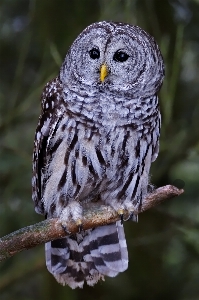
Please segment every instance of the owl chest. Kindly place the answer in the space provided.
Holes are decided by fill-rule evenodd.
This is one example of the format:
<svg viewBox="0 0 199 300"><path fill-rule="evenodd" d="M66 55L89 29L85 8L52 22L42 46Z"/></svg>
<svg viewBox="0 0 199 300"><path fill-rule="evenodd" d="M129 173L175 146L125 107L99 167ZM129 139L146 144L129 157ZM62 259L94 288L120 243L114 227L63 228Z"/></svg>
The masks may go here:
<svg viewBox="0 0 199 300"><path fill-rule="evenodd" d="M73 170L72 177L77 179L78 182L81 182L84 176L89 182L93 181L97 184L105 180L109 181L119 179L123 176L126 169L131 165L132 165L135 159L134 151L137 139L136 132L132 132L128 131L123 128L114 127L114 128L107 127L98 128L97 130L86 128L82 125L78 125L74 132L71 143L67 142L68 146L66 150L69 158L68 163L68 168ZM75 165L75 167L70 167Z"/></svg>
<svg viewBox="0 0 199 300"><path fill-rule="evenodd" d="M51 153L49 157L44 174L44 189L48 196L53 199L58 198L71 199L77 198L81 201L90 201L103 191L108 189L117 181L117 186L123 184L132 168L138 163L136 156L135 149L137 138L136 132L132 132L123 128L98 128L86 127L85 124L77 123L75 125L70 122L68 128L63 129L63 123L50 143ZM60 143L58 147L56 145Z"/></svg>

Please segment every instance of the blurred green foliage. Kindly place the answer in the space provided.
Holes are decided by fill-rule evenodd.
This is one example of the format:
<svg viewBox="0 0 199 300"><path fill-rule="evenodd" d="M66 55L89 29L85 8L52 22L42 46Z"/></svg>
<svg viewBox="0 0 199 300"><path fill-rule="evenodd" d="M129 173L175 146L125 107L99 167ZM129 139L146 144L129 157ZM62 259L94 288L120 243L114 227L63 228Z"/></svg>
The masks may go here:
<svg viewBox="0 0 199 300"><path fill-rule="evenodd" d="M199 0L194 0L94 0L84 0L80 1L58 0L1 0L0 5L0 236L43 219L36 214L31 199L31 162L34 133L40 111L40 95L45 83L56 75L68 48L76 36L90 23L101 20L123 21L139 25L155 37L161 49L166 65L166 77L160 95L160 101L162 116L162 127L159 157L153 165L151 172L151 181L157 186L185 182L185 194L141 215L138 224L126 223L125 227L130 259L129 270L113 279L108 278L93 288L85 286L84 290L74 290L58 285L45 268L43 245L14 256L0 264L0 300L17 299L21 300L46 299L68 300L85 299L122 300L133 299L156 299L199 300L199 138Z"/></svg>

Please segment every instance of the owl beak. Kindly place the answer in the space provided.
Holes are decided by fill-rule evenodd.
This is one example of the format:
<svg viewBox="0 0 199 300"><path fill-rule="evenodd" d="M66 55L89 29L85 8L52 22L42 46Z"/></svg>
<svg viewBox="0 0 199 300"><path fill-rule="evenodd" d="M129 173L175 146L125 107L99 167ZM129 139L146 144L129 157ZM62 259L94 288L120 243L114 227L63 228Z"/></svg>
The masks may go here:
<svg viewBox="0 0 199 300"><path fill-rule="evenodd" d="M108 74L108 69L106 65L104 64L102 64L100 68L100 81L103 82L107 76Z"/></svg>

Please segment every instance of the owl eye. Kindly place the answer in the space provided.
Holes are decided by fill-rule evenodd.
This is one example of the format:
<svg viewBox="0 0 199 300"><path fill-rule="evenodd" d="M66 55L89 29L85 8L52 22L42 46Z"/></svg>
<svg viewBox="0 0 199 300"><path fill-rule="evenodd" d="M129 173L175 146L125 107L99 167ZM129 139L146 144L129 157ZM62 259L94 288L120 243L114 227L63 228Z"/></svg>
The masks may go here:
<svg viewBox="0 0 199 300"><path fill-rule="evenodd" d="M116 51L113 57L113 61L114 60L118 62L122 62L126 61L129 57L130 56L126 53L122 51L118 50L119 51Z"/></svg>
<svg viewBox="0 0 199 300"><path fill-rule="evenodd" d="M92 48L89 52L91 58L94 59L98 59L100 56L100 51L96 48Z"/></svg>

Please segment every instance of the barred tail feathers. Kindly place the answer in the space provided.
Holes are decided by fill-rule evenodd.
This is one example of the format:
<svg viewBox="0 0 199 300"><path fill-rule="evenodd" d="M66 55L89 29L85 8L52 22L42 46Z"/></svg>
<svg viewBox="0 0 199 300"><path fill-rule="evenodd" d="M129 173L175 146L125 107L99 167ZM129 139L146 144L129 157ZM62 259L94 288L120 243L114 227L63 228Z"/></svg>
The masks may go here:
<svg viewBox="0 0 199 300"><path fill-rule="evenodd" d="M128 266L128 255L126 243L123 226L118 221L116 224L112 224L105 226L98 227L92 230L88 230L84 232L65 238L46 243L45 250L46 248L46 264L49 272L53 274L57 281L63 285L68 285L72 288L83 288L84 281L91 286L97 283L100 279L104 280L104 275L111 277L117 276L115 275L126 270Z"/></svg>
<svg viewBox="0 0 199 300"><path fill-rule="evenodd" d="M125 271L128 267L128 254L126 242L123 225L119 222L105 226L101 226L94 229L89 237L90 239L90 251L92 258L97 270L104 275L111 277L115 276L119 273Z"/></svg>

